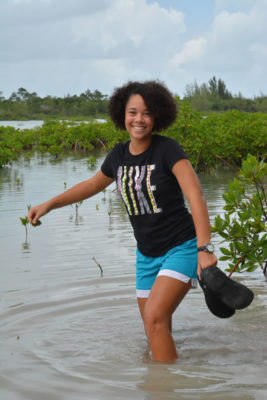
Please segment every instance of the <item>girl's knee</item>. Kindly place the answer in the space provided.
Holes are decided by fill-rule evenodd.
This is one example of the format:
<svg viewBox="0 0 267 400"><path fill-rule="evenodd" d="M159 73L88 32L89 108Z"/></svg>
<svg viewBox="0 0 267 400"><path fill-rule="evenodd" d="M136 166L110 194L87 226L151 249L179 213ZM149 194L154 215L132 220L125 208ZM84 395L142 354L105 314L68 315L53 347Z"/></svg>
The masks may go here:
<svg viewBox="0 0 267 400"><path fill-rule="evenodd" d="M169 323L171 316L168 316L167 313L153 307L146 307L144 311L143 318L145 329L147 333L148 334L159 331L162 329L166 329L167 327L169 330Z"/></svg>

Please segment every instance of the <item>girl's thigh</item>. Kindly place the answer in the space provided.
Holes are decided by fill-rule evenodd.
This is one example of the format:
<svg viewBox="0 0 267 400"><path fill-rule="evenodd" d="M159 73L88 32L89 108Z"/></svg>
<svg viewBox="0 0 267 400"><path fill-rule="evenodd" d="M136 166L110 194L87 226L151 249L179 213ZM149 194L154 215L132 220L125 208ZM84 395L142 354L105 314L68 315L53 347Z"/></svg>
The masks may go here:
<svg viewBox="0 0 267 400"><path fill-rule="evenodd" d="M143 320L146 312L148 312L156 315L160 318L165 318L169 320L171 316L185 296L191 287L191 280L189 280L187 284L183 282L168 276L158 276L153 285L148 298L137 298L138 302L139 309Z"/></svg>
<svg viewBox="0 0 267 400"><path fill-rule="evenodd" d="M185 296L191 287L191 279L186 283L168 276L158 276L154 283L146 303L145 307L145 311L154 314L159 318L164 318L169 319L178 306Z"/></svg>

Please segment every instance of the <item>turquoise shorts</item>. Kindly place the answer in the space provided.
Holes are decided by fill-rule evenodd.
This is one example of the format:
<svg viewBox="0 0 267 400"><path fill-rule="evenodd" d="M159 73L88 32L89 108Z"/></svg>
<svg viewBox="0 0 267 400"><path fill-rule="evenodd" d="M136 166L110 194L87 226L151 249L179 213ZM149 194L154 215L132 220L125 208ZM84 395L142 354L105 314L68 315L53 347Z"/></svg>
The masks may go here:
<svg viewBox="0 0 267 400"><path fill-rule="evenodd" d="M145 298L149 296L150 291L156 278L159 276L168 276L186 283L192 278L192 286L195 286L198 278L197 275L197 262L198 258L197 251L197 241L195 237L194 239L187 241L181 245L175 247L168 251L165 255L157 257L150 257L143 255L137 248L136 267L136 291L137 297L141 297Z"/></svg>

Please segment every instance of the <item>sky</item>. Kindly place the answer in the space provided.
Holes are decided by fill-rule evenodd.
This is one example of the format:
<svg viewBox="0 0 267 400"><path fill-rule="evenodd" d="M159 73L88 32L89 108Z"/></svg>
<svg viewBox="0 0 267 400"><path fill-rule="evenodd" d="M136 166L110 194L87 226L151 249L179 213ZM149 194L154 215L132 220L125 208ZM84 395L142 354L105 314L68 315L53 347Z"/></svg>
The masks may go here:
<svg viewBox="0 0 267 400"><path fill-rule="evenodd" d="M223 80L231 94L241 93L244 97L253 98L267 93L267 0L94 0L0 0L0 89L6 99L21 87L42 97L48 95L61 97L97 90L104 94L110 95L115 88L131 80L143 81L153 79L157 79L165 83L174 94L184 97L186 86L195 82L199 85L206 83L214 76Z"/></svg>

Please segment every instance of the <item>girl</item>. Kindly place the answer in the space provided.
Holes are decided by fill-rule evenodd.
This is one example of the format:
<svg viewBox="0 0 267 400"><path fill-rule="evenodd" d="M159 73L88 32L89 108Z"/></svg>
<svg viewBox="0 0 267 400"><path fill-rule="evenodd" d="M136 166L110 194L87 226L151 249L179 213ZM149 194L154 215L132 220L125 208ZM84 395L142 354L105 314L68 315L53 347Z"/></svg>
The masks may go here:
<svg viewBox="0 0 267 400"><path fill-rule="evenodd" d="M118 191L124 201L134 232L137 243L136 276L136 289L138 305L154 360L166 362L174 361L178 356L171 333L172 317L173 313L204 268L216 265L217 259L213 252L213 247L210 243L210 228L208 212L198 179L184 151L174 139L154 134L165 129L175 121L177 114L175 99L164 85L156 81L145 82L131 82L115 90L109 101L109 114L116 127L128 131L130 139L127 143L119 143L110 151L96 175L46 202L31 208L28 215L29 222L36 224L40 217L52 210L86 199L98 193L116 180ZM183 194L190 205L191 215L185 206Z"/></svg>

